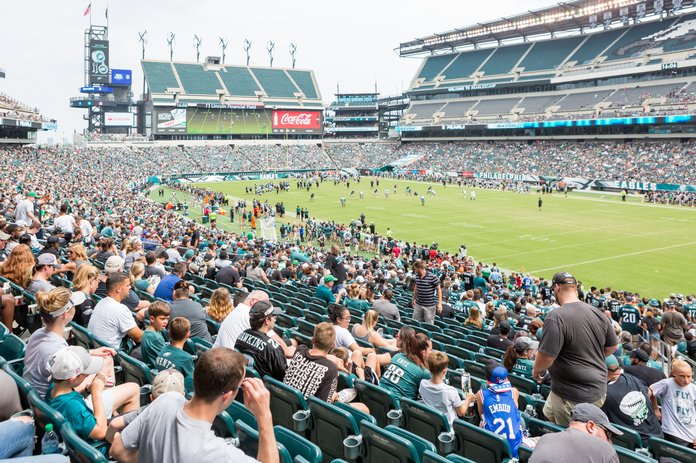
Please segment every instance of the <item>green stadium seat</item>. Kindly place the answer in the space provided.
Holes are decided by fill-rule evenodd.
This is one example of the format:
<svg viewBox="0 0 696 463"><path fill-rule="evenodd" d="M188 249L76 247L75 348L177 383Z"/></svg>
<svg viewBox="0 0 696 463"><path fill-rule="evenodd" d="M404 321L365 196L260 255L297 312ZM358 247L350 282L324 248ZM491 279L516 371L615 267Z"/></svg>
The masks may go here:
<svg viewBox="0 0 696 463"><path fill-rule="evenodd" d="M455 451L457 454L475 461L479 463L498 463L503 461L512 457L509 445L506 439L498 435L479 427L473 425L463 420L458 419L453 422L453 430L455 438Z"/></svg>
<svg viewBox="0 0 696 463"><path fill-rule="evenodd" d="M288 74L304 94L306 98L311 99L318 99L319 94L312 78L312 73L307 71L291 70L286 70Z"/></svg>
<svg viewBox="0 0 696 463"><path fill-rule="evenodd" d="M289 429L293 429L294 423L292 418L293 414L298 411L307 409L307 404L301 392L269 376L265 376L263 380L266 387L270 393L270 407L274 423Z"/></svg>
<svg viewBox="0 0 696 463"><path fill-rule="evenodd" d="M35 391L31 384L16 372L12 364L6 362L2 365L2 369L13 379L17 386L19 392L21 403L23 408L26 409L30 406L28 397L30 392Z"/></svg>
<svg viewBox="0 0 696 463"><path fill-rule="evenodd" d="M557 425L548 421L544 421L537 418L531 417L526 417L525 422L526 426L529 431L531 436L536 437L540 437L544 435L549 433L560 432L565 429L561 426Z"/></svg>
<svg viewBox="0 0 696 463"><path fill-rule="evenodd" d="M669 459L670 458L682 463L691 463L696 462L696 450L690 449L678 444L672 443L666 440L652 437L648 441L648 448L653 457L659 461L663 458Z"/></svg>
<svg viewBox="0 0 696 463"><path fill-rule="evenodd" d="M388 423L387 413L391 410L396 410L400 409L398 401L391 392L383 388L361 380L357 379L353 382L358 393L358 400L367 406L371 413L375 418L379 427L385 427Z"/></svg>
<svg viewBox="0 0 696 463"><path fill-rule="evenodd" d="M512 385L517 388L521 392L531 395L538 392L538 384L534 381L515 374L509 374L508 378Z"/></svg>
<svg viewBox="0 0 696 463"><path fill-rule="evenodd" d="M468 360L464 360L464 367L466 371L472 375L479 377L485 377L485 372L484 368L486 367L482 364L476 361Z"/></svg>
<svg viewBox="0 0 696 463"><path fill-rule="evenodd" d="M237 96L249 96L254 97L256 92L261 90L256 82L249 69L244 67L225 66L218 74L225 85L230 95Z"/></svg>
<svg viewBox="0 0 696 463"><path fill-rule="evenodd" d="M75 345L80 346L88 350L96 348L96 343L92 334L84 327L74 322L70 322L69 326L72 328L71 333L72 341Z"/></svg>
<svg viewBox="0 0 696 463"><path fill-rule="evenodd" d="M122 367L123 382L135 382L140 386L151 385L153 378L150 370L145 363L119 351L118 354L115 358L115 362Z"/></svg>
<svg viewBox="0 0 696 463"><path fill-rule="evenodd" d="M403 420L402 427L407 430L433 443L438 441L438 436L442 433L451 431L449 423L446 416L442 413L429 407L421 402L419 402L403 397L400 401L401 409L403 413Z"/></svg>
<svg viewBox="0 0 696 463"><path fill-rule="evenodd" d="M616 435L612 437L612 441L613 445L625 448L629 450L634 451L638 448L642 448L643 446L642 439L639 433L637 433L634 429L619 425L613 424L616 428L623 432L623 435L621 436Z"/></svg>
<svg viewBox="0 0 696 463"><path fill-rule="evenodd" d="M145 75L149 88L152 93L165 93L167 88L179 88L179 84L177 80L170 62L147 61L143 61L142 64ZM102 264L98 268L103 269L104 266L102 262L93 260L93 265Z"/></svg>
<svg viewBox="0 0 696 463"><path fill-rule="evenodd" d="M339 402L335 402L333 405L338 408L346 411L352 415L358 425L362 422L366 421L370 423L376 424L376 420L373 416L369 414L359 410L353 407L348 404Z"/></svg>
<svg viewBox="0 0 696 463"><path fill-rule="evenodd" d="M453 355L463 360L475 360L475 354L471 351L466 349L459 346L450 345L446 345L444 348L445 353Z"/></svg>
<svg viewBox="0 0 696 463"><path fill-rule="evenodd" d="M323 455L323 462L327 463L336 458L342 458L344 454L341 443L349 436L359 434L359 428L352 414L320 400L314 397L308 397L309 409L311 413L310 441L317 445L322 451Z"/></svg>
<svg viewBox="0 0 696 463"><path fill-rule="evenodd" d="M505 354L505 351L491 347L484 347L483 349L483 353L489 356L497 359L500 361L502 361Z"/></svg>
<svg viewBox="0 0 696 463"><path fill-rule="evenodd" d="M235 430L237 437L239 440L239 448L248 456L256 458L258 453L259 437L258 431L242 421L235 421ZM283 459L281 453L281 463L282 462L288 461ZM279 445L279 453L281 452Z"/></svg>
<svg viewBox="0 0 696 463"><path fill-rule="evenodd" d="M57 432L60 432L63 426L66 422L66 420L62 414L48 405L45 401L41 399L36 391L32 390L28 395L28 400L35 419L43 430L47 424L51 423Z"/></svg>
<svg viewBox="0 0 696 463"><path fill-rule="evenodd" d="M387 431L402 437L412 443L416 449L417 455L422 455L426 451L436 452L437 450L435 444L431 441L423 437L412 432L393 425L389 425L384 429Z"/></svg>
<svg viewBox="0 0 696 463"><path fill-rule="evenodd" d="M451 455L447 455L446 459L451 462L456 463L479 463L474 461L456 454L449 454Z"/></svg>
<svg viewBox="0 0 696 463"><path fill-rule="evenodd" d="M360 433L363 440L362 447L362 463L383 463L387 462L410 463L420 463L420 459L414 445L406 439L370 423L362 423L360 426Z"/></svg>
<svg viewBox="0 0 696 463"><path fill-rule="evenodd" d="M657 463L658 460L656 460L647 455L644 455L620 446L615 444L614 443L614 448L616 451L619 458L619 463Z"/></svg>
<svg viewBox="0 0 696 463"><path fill-rule="evenodd" d="M480 345L474 342L470 341L466 339L458 339L457 338L456 343L457 346L475 354L477 354L479 351L481 347Z"/></svg>
<svg viewBox="0 0 696 463"><path fill-rule="evenodd" d="M251 411L243 404L235 400L225 411L230 415L235 422L240 421L244 422L247 425L256 430L258 427L257 421L255 417Z"/></svg>
<svg viewBox="0 0 696 463"><path fill-rule="evenodd" d="M236 438L237 436L235 426L234 428L235 423L234 419L225 411L223 411L216 416L213 423L211 428L215 435L222 438Z"/></svg>
<svg viewBox="0 0 696 463"><path fill-rule="evenodd" d="M427 450L422 452L420 457L421 463L452 463L446 457L439 455L434 451Z"/></svg>
<svg viewBox="0 0 696 463"><path fill-rule="evenodd" d="M268 97L295 98L295 93L299 93L300 91L289 78L285 71L281 69L255 68L251 68L251 71L254 75L265 91Z"/></svg>
<svg viewBox="0 0 696 463"><path fill-rule="evenodd" d="M533 450L523 445L519 445L521 446L518 449L518 457L519 463L527 463L531 457Z"/></svg>
<svg viewBox="0 0 696 463"><path fill-rule="evenodd" d="M62 437L70 458L70 461L74 463L107 463L108 459L99 450L83 440L77 435L69 423L66 423L60 431Z"/></svg>
<svg viewBox="0 0 696 463"><path fill-rule="evenodd" d="M355 376L343 371L339 371L337 390L338 391L348 388L354 388L354 382Z"/></svg>
<svg viewBox="0 0 696 463"><path fill-rule="evenodd" d="M290 453L291 461L295 461L299 457L310 463L321 463L323 456L320 448L307 439L291 431L286 427L275 425L274 430L277 442L284 447Z"/></svg>
<svg viewBox="0 0 696 463"><path fill-rule="evenodd" d="M23 361L26 349L26 345L22 339L12 333L6 335L0 343L0 356L9 363L16 365L17 371L21 374L23 371Z"/></svg>

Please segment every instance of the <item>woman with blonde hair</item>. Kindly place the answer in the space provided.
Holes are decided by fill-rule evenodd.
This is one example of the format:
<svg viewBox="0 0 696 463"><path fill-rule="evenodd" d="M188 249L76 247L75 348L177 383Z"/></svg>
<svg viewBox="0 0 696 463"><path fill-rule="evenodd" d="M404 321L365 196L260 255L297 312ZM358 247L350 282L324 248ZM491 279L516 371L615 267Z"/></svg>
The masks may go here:
<svg viewBox="0 0 696 463"><path fill-rule="evenodd" d="M133 264L140 259L144 257L142 242L139 238L134 238L127 241L124 245L123 252L125 253L124 258L124 267L126 272L129 272Z"/></svg>
<svg viewBox="0 0 696 463"><path fill-rule="evenodd" d="M222 287L215 290L211 296L209 304L206 309L207 316L219 323L221 323L233 309L229 292L226 288Z"/></svg>
<svg viewBox="0 0 696 463"><path fill-rule="evenodd" d="M21 243L15 247L0 268L0 275L21 287L26 288L32 276L32 269L35 264L35 258L31 251L30 247Z"/></svg>
<svg viewBox="0 0 696 463"><path fill-rule="evenodd" d="M144 278L145 270L145 264L140 261L135 261L131 267L130 272L131 283L133 287L141 291L144 291L151 295L154 294L157 284L152 284L150 280Z"/></svg>
<svg viewBox="0 0 696 463"><path fill-rule="evenodd" d="M77 268L85 264L89 264L89 260L87 254L86 249L84 245L80 243L75 243L70 246L67 252L68 258L70 261L74 262Z"/></svg>
<svg viewBox="0 0 696 463"><path fill-rule="evenodd" d="M70 298L76 309L73 321L82 326L87 327L91 315L96 303L92 297L98 286L100 274L99 269L89 263L78 267L77 271L73 279L72 294Z"/></svg>
<svg viewBox="0 0 696 463"><path fill-rule="evenodd" d="M484 329L483 328L483 323L481 319L479 310L475 307L469 307L469 317L465 320L464 327L470 326L480 330Z"/></svg>
<svg viewBox="0 0 696 463"><path fill-rule="evenodd" d="M392 350L396 350L396 339L386 339L382 337L380 333L375 330L377 324L379 319L379 314L374 310L369 310L364 314L362 324L354 324L352 331L352 335L356 338L370 343L377 348L382 347Z"/></svg>

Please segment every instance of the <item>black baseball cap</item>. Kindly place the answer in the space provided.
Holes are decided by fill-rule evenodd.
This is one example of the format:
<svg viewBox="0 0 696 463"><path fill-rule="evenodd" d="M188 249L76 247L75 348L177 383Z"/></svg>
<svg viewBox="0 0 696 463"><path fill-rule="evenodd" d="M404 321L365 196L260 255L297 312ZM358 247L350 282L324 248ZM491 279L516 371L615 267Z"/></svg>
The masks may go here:
<svg viewBox="0 0 696 463"><path fill-rule="evenodd" d="M577 281L575 277L571 274L567 272L558 272L553 276L552 283L554 285L558 284L561 285L565 284L570 285L577 285Z"/></svg>
<svg viewBox="0 0 696 463"><path fill-rule="evenodd" d="M278 315L283 313L282 309L278 307L274 307L269 301L258 301L253 304L250 310L250 318L264 318L268 317L272 315Z"/></svg>
<svg viewBox="0 0 696 463"><path fill-rule="evenodd" d="M645 363L649 361L649 356L647 352L645 350L641 349L637 349L631 353L631 357L635 357L638 360Z"/></svg>

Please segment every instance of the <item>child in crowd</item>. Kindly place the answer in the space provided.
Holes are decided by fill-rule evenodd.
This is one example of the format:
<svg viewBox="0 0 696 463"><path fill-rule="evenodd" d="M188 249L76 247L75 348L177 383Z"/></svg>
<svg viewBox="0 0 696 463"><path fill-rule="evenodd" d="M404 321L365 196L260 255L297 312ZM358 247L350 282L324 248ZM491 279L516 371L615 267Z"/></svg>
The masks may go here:
<svg viewBox="0 0 696 463"><path fill-rule="evenodd" d="M475 396L472 392L468 392L465 399L462 399L455 388L443 382L446 376L449 359L445 353L438 351L432 351L427 358L427 365L432 378L420 380L419 393L425 404L444 414L447 418L450 424L458 417L464 417L467 413L470 406L475 401Z"/></svg>
<svg viewBox="0 0 696 463"><path fill-rule="evenodd" d="M151 368L157 368L156 359L159 354L166 346L162 333L166 329L169 322L170 312L169 306L164 301L156 301L148 308L150 323L147 329L143 333L141 341L141 354L143 361Z"/></svg>
<svg viewBox="0 0 696 463"><path fill-rule="evenodd" d="M135 383L125 383L104 391L106 379L101 372L105 360L101 357L92 356L83 347L72 346L61 349L49 359L53 381L46 394L46 403L62 414L79 436L87 441L104 439L107 428L107 420L111 418L113 412L120 409L121 413L127 413L140 407L140 387ZM74 389L88 376L96 374L88 389L92 395L85 398Z"/></svg>
<svg viewBox="0 0 696 463"><path fill-rule="evenodd" d="M168 330L170 342L158 355L155 362L158 371L173 368L184 374L186 390L193 391L193 376L194 366L192 356L183 350L184 345L190 336L190 323L186 318L180 317L175 317L169 324Z"/></svg>

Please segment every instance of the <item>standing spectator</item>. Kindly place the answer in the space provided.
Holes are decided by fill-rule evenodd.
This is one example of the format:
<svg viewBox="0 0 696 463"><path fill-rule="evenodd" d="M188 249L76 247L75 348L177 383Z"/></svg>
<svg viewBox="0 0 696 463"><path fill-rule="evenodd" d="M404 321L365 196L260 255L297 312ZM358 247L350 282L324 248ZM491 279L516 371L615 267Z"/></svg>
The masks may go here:
<svg viewBox="0 0 696 463"><path fill-rule="evenodd" d="M240 334L235 344L235 349L253 361L250 365L263 377L268 375L280 381L284 378L287 365L283 349L277 342L267 336L273 328L278 315L283 313L281 309L273 306L269 301L258 301L250 309L250 328Z"/></svg>
<svg viewBox="0 0 696 463"><path fill-rule="evenodd" d="M662 430L649 397L648 388L642 380L624 372L615 356L611 355L606 360L608 375L607 397L602 409L607 415L611 422L634 430L640 434L644 447L647 447L647 442L650 437L663 438Z"/></svg>
<svg viewBox="0 0 696 463"><path fill-rule="evenodd" d="M28 193L26 198L19 201L15 209L15 222L20 225L29 226L33 222L39 221L40 218L37 218L34 214L34 204L39 197L37 193L32 191Z"/></svg>
<svg viewBox="0 0 696 463"><path fill-rule="evenodd" d="M109 455L118 461L165 462L180 463L193 461L200 462L213 462L232 461L242 463L250 463L256 461L213 433L210 428L215 418L233 402L239 389L243 389L245 405L257 419L259 436L257 459L262 463L278 463L279 459L270 409L270 395L259 378L245 378L246 359L240 354L229 349L213 348L201 354L194 372L194 395L189 402L179 392L169 392L160 396L120 433L116 433Z"/></svg>
<svg viewBox="0 0 696 463"><path fill-rule="evenodd" d="M568 272L559 272L553 276L552 286L555 296L561 307L550 312L545 318L543 335L541 339L533 370L533 377L540 382L544 379L544 372L548 369L551 376L551 392L547 399L543 412L550 421L565 427L570 421L572 408L577 404L587 402L600 406L604 403L607 384L605 358L618 349L618 340L612 328L610 320L598 309L579 300L577 280Z"/></svg>
<svg viewBox="0 0 696 463"><path fill-rule="evenodd" d="M580 403L575 406L571 413L571 420L568 425L568 429L561 432L544 434L538 442L530 459L529 463L556 463L563 455L577 457L582 455L582 461L597 463L619 463L619 458L611 443L611 435L623 435L623 433L613 426L602 410L592 404Z"/></svg>
<svg viewBox="0 0 696 463"><path fill-rule="evenodd" d="M685 361L678 359L672 362L670 377L653 384L649 388L652 405L658 417L662 419L662 428L666 440L681 445L691 448L696 448L696 385L692 383L693 374L691 366ZM662 408L660 413L658 406L657 398L661 400Z"/></svg>
<svg viewBox="0 0 696 463"><path fill-rule="evenodd" d="M206 319L206 312L200 303L189 298L190 294L190 286L186 281L181 280L175 284L173 294L174 300L169 303L171 318L180 317L186 318L191 323L191 336L200 338L212 343L212 338L207 328Z"/></svg>
<svg viewBox="0 0 696 463"><path fill-rule="evenodd" d="M331 245L331 251L327 254L324 266L324 268L329 271L336 281L333 291L335 293L342 289L344 283L347 277L347 272L343 263L343 259L340 253L340 248L336 245Z"/></svg>
<svg viewBox="0 0 696 463"><path fill-rule="evenodd" d="M122 273L112 273L107 278L106 285L107 297L98 302L94 309L88 325L89 332L115 349L119 349L123 338L127 336L135 342L139 343L143 333L136 324L131 312L122 302L128 295L131 288L130 278Z"/></svg>
<svg viewBox="0 0 696 463"><path fill-rule="evenodd" d="M689 328L686 318L681 313L676 311L676 305L672 303L667 311L662 315L661 324L663 328L663 334L664 342L671 346L677 345L684 337L684 330Z"/></svg>
<svg viewBox="0 0 696 463"><path fill-rule="evenodd" d="M442 310L442 290L439 279L433 273L428 270L424 261L418 260L413 265L415 276L415 286L412 305L414 307L413 320L433 324L435 316L435 312L440 313Z"/></svg>

